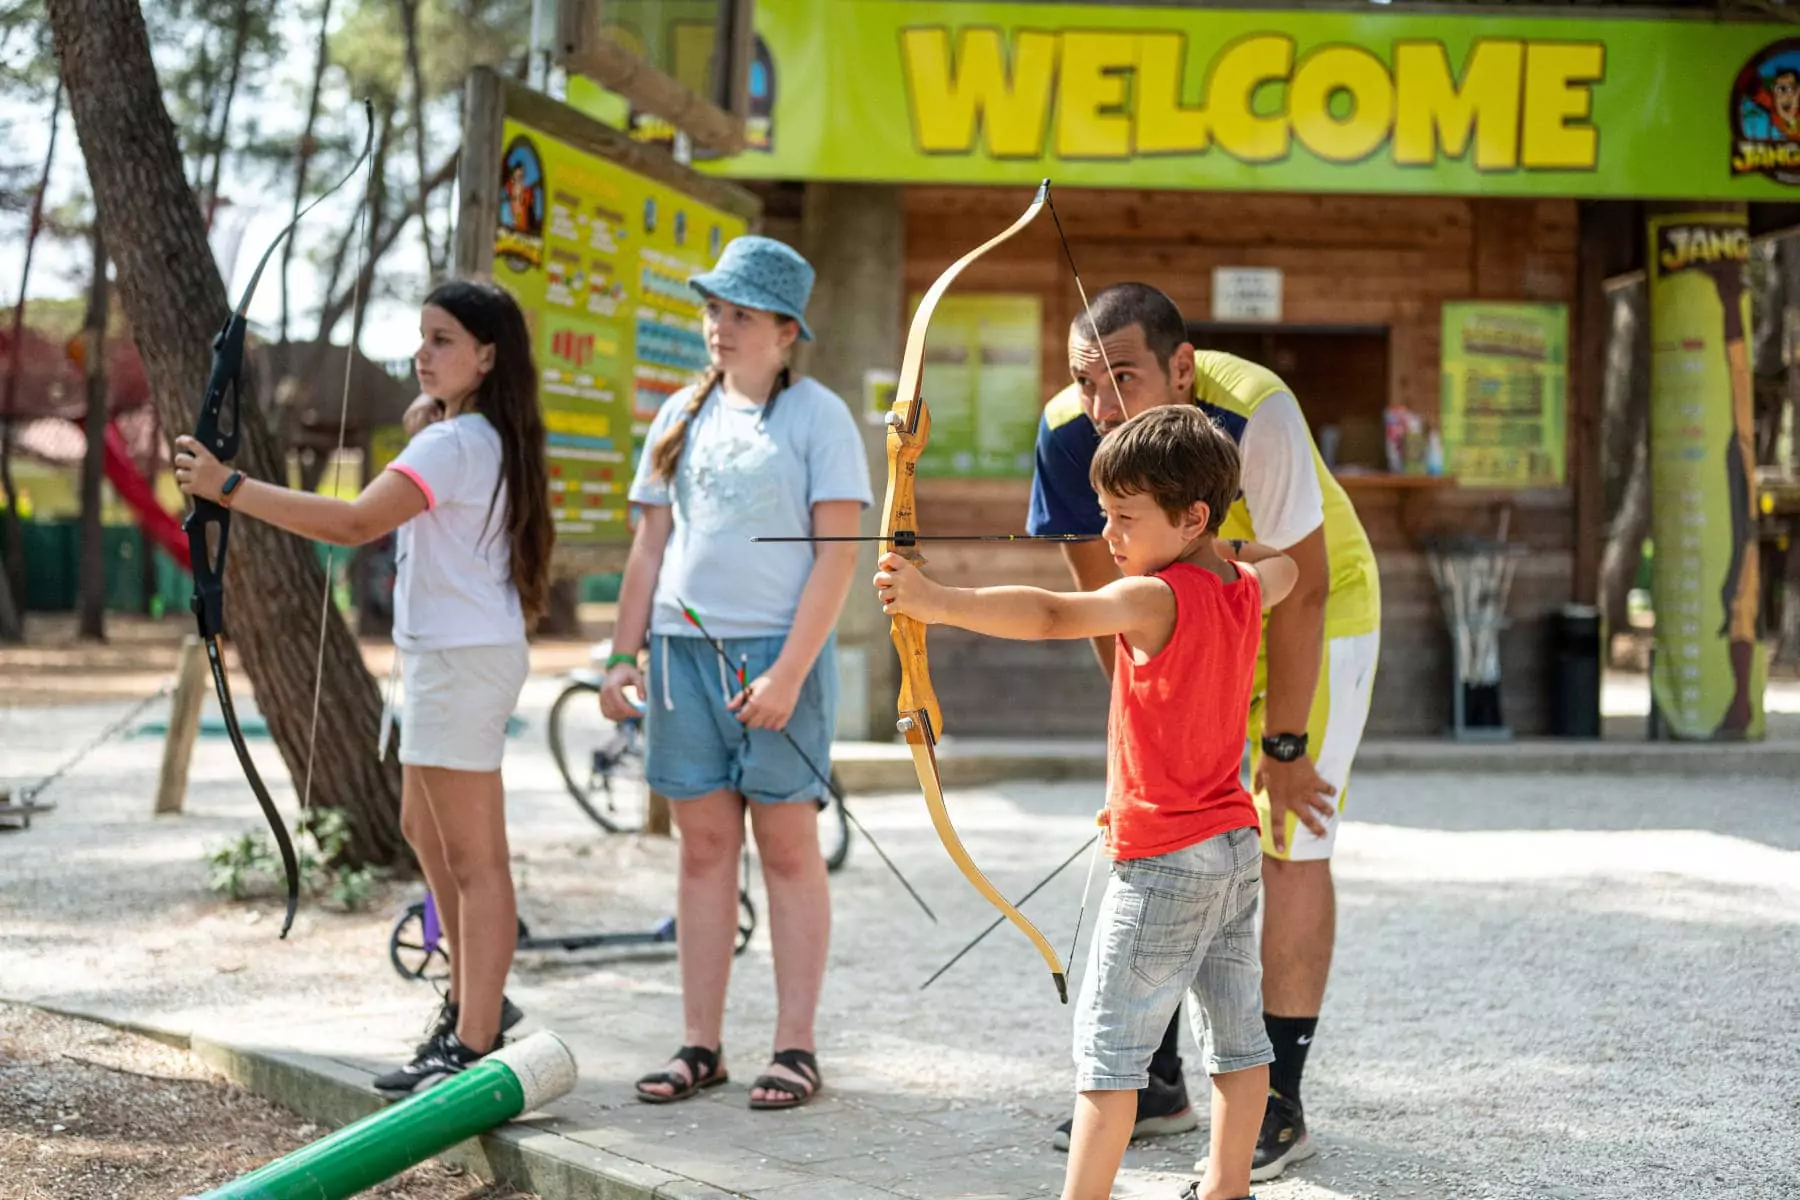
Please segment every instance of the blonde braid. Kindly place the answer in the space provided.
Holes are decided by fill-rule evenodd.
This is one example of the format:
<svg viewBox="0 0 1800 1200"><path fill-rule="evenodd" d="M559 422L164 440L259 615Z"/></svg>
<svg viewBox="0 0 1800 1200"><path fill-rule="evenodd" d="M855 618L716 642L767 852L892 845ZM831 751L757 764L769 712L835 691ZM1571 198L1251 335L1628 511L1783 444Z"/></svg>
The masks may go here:
<svg viewBox="0 0 1800 1200"><path fill-rule="evenodd" d="M723 371L710 365L694 386L693 392L680 417L655 445L652 455L652 465L656 477L665 482L672 482L686 443L691 422L703 406L711 392L723 379Z"/></svg>

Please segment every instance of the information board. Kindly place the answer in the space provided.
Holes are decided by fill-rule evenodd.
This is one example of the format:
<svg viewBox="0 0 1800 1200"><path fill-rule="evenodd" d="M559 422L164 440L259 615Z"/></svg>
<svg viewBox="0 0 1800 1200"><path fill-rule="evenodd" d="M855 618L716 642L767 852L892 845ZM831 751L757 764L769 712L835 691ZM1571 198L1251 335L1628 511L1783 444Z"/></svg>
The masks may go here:
<svg viewBox="0 0 1800 1200"><path fill-rule="evenodd" d="M976 294L944 297L934 311L921 382L922 395L930 407L934 454L925 456L918 468L920 475L977 478L1029 477L1032 471L1037 425L1044 400L1041 394L1041 301L1030 295ZM923 294L912 296L911 309L915 312Z"/></svg>
<svg viewBox="0 0 1800 1200"><path fill-rule="evenodd" d="M1486 487L1561 486L1565 477L1568 376L1568 313L1563 304L1452 302L1442 306L1442 428L1447 470L1463 486Z"/></svg>
<svg viewBox="0 0 1800 1200"><path fill-rule="evenodd" d="M493 276L524 308L540 373L540 398L547 430L550 497L560 546L627 542L627 496L643 436L660 405L707 365L698 300L685 281L715 263L724 244L746 232L746 221L606 158L589 153L509 115L502 123L499 202L494 233Z"/></svg>

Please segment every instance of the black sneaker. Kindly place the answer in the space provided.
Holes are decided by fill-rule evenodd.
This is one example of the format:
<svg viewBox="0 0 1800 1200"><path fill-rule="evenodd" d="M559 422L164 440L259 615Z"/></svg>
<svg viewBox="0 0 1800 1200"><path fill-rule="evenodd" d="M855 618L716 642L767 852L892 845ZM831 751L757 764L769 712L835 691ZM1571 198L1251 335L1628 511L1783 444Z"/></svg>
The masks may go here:
<svg viewBox="0 0 1800 1200"><path fill-rule="evenodd" d="M439 1038L455 1030L459 1016L459 1006L446 1000L442 1001L430 1027L425 1040L415 1047L415 1056L425 1055ZM500 1019L500 1033L504 1034L520 1022L525 1014L503 994Z"/></svg>
<svg viewBox="0 0 1800 1200"><path fill-rule="evenodd" d="M486 1052L477 1052L463 1045L452 1031L435 1039L409 1063L372 1081L372 1086L378 1091L392 1095L402 1095L416 1093L461 1072L504 1044L504 1038L497 1039L494 1047Z"/></svg>
<svg viewBox="0 0 1800 1200"><path fill-rule="evenodd" d="M1254 1183L1278 1178L1289 1165L1311 1158L1317 1152L1307 1131L1301 1106L1271 1089L1253 1158L1250 1178Z"/></svg>
<svg viewBox="0 0 1800 1200"><path fill-rule="evenodd" d="M1137 1092L1137 1118L1132 1135L1133 1139L1182 1133L1198 1128L1198 1118L1189 1101L1184 1079L1178 1077L1172 1084L1151 1074L1148 1085ZM1058 1127L1053 1136L1053 1148L1066 1153L1070 1146L1072 1118Z"/></svg>

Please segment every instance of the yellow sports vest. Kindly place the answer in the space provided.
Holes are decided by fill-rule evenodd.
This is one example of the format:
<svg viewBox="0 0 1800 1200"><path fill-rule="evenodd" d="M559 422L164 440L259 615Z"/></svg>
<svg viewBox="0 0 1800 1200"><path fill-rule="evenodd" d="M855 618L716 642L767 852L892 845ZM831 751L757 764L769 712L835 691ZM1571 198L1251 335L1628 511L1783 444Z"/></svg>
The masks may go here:
<svg viewBox="0 0 1800 1200"><path fill-rule="evenodd" d="M1324 530L1330 573L1330 591L1326 609L1324 633L1327 638L1354 636L1376 631L1380 624L1380 587L1374 552L1351 502L1313 445L1312 455L1323 499ZM1215 351L1200 351L1196 353L1195 397L1241 443L1244 426L1260 404L1271 395L1292 392L1274 372L1234 355ZM1241 493L1228 513L1220 535L1228 539L1257 540L1254 526Z"/></svg>

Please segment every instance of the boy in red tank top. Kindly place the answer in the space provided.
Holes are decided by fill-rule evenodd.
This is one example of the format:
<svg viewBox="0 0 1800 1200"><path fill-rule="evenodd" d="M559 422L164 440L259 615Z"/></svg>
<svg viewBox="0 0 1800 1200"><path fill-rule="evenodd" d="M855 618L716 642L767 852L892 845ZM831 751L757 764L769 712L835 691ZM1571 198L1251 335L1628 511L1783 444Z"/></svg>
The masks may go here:
<svg viewBox="0 0 1800 1200"><path fill-rule="evenodd" d="M1029 587L951 588L936 584L895 554L883 556L875 582L886 612L1000 637L1030 640L1118 637L1110 714L1106 845L1113 859L1076 1010L1074 1046L1078 1093L1063 1200L1106 1200L1129 1140L1150 1060L1182 995L1192 992L1212 1088L1211 1153L1204 1178L1183 1192L1185 1200L1234 1200L1248 1195L1251 1160L1264 1110L1271 1049L1264 1027L1255 925L1262 865L1256 811L1240 780L1240 761L1264 610L1288 594L1298 573L1292 560L1263 546L1234 544L1225 558L1215 536L1239 488L1238 447L1200 408L1162 405L1130 420L1104 438L1092 462L1092 480L1107 518L1103 534L1125 577L1095 592L1053 592Z"/></svg>

